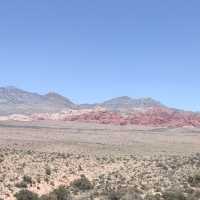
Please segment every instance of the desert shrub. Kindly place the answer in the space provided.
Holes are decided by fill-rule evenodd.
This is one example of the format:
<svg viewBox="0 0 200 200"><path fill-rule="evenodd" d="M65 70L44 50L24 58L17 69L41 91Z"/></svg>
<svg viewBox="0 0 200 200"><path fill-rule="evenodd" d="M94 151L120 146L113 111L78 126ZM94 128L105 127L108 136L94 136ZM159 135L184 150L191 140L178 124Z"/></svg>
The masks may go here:
<svg viewBox="0 0 200 200"><path fill-rule="evenodd" d="M46 167L45 171L46 175L49 175L50 177L51 173L51 169L48 165L48 167Z"/></svg>
<svg viewBox="0 0 200 200"><path fill-rule="evenodd" d="M27 182L22 181L20 182L15 184L16 187L19 188L27 188L28 186Z"/></svg>
<svg viewBox="0 0 200 200"><path fill-rule="evenodd" d="M15 194L16 199L19 200L39 200L39 199L38 195L30 191L26 190L21 190L21 191Z"/></svg>
<svg viewBox="0 0 200 200"><path fill-rule="evenodd" d="M146 195L144 199L147 200L160 200L161 198L160 194L154 194L156 195L151 194L147 194L149 195Z"/></svg>
<svg viewBox="0 0 200 200"><path fill-rule="evenodd" d="M17 183L16 184L15 186L19 188L27 188L28 186L28 184L32 184L32 178L29 176L25 175L24 177L23 175L23 180L21 182Z"/></svg>
<svg viewBox="0 0 200 200"><path fill-rule="evenodd" d="M53 193L54 194L57 196L57 200L66 200L70 199L70 194L68 190L66 190L64 186L60 186L60 187L54 190Z"/></svg>
<svg viewBox="0 0 200 200"><path fill-rule="evenodd" d="M27 184L31 184L32 182L32 178L30 176L24 175L23 177L23 181L27 183Z"/></svg>
<svg viewBox="0 0 200 200"><path fill-rule="evenodd" d="M134 200L132 199L137 200L142 200L142 197L137 193L129 191L130 192L127 192L122 196L120 200Z"/></svg>
<svg viewBox="0 0 200 200"><path fill-rule="evenodd" d="M193 176L189 176L188 181L189 184L194 187L200 186L200 174L194 174Z"/></svg>
<svg viewBox="0 0 200 200"><path fill-rule="evenodd" d="M57 200L57 198L55 194L53 193L51 193L47 195L42 195L40 199L43 200Z"/></svg>
<svg viewBox="0 0 200 200"><path fill-rule="evenodd" d="M182 192L180 191L168 191L163 193L163 198L166 200L186 200L186 198Z"/></svg>
<svg viewBox="0 0 200 200"><path fill-rule="evenodd" d="M60 186L60 187L54 190L50 193L47 195L43 195L41 198L41 200L71 200L71 197L69 191L67 189L66 190L64 186Z"/></svg>
<svg viewBox="0 0 200 200"><path fill-rule="evenodd" d="M49 183L49 179L50 178L46 177L44 179L45 182Z"/></svg>
<svg viewBox="0 0 200 200"><path fill-rule="evenodd" d="M194 193L189 195L187 198L187 200L199 200L200 198L200 192L198 191L194 192Z"/></svg>
<svg viewBox="0 0 200 200"><path fill-rule="evenodd" d="M128 189L129 190L113 190L107 191L107 194L108 200L142 200L142 198L136 191Z"/></svg>
<svg viewBox="0 0 200 200"><path fill-rule="evenodd" d="M41 183L41 179L39 175L36 179L37 183Z"/></svg>
<svg viewBox="0 0 200 200"><path fill-rule="evenodd" d="M90 181L89 181L85 175L81 175L81 178L74 180L70 185L75 188L79 188L78 189L83 191L92 189L93 187L93 186Z"/></svg>
<svg viewBox="0 0 200 200"><path fill-rule="evenodd" d="M108 200L120 200L123 195L121 192L117 191L109 191L108 194Z"/></svg>

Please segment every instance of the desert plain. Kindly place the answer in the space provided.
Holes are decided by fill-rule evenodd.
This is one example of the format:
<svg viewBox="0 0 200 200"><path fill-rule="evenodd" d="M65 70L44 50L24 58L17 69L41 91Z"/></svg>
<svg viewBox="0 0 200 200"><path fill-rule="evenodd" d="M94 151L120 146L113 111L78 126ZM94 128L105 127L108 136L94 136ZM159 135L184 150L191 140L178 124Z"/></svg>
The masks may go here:
<svg viewBox="0 0 200 200"><path fill-rule="evenodd" d="M167 127L118 126L114 125L101 125L86 123L68 122L48 121L30 122L4 121L0 123L0 198L4 200L14 200L16 194L23 190L27 190L36 193L39 197L49 194L60 186L65 187L69 192L69 199L128 199L199 199L200 174L199 170L200 164L200 129L192 127L173 128Z"/></svg>

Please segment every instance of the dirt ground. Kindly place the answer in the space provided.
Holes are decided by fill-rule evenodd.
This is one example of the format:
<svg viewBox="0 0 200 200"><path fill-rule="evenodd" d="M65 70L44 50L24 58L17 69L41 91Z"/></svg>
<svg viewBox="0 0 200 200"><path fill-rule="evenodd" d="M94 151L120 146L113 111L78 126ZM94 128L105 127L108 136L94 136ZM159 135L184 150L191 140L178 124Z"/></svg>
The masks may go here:
<svg viewBox="0 0 200 200"><path fill-rule="evenodd" d="M106 184L109 184L109 190L116 190L116 186L122 188L136 188L143 200L147 194L161 193L167 189L171 189L175 184L179 189L182 188L190 175L198 171L200 160L200 129L188 127L182 128L167 128L120 126L102 125L66 122L53 122L49 121L35 122L13 122L0 122L0 198L7 200L11 200L16 199L12 196L17 192L24 188L18 185L23 179L24 176L29 176L33 179L31 183L27 184L26 188L40 195L50 192L60 185L69 186L72 181L78 179L83 174L89 179L94 186L93 190L86 193L80 191L75 195L74 193L74 199L92 199L106 199L110 199L106 195L108 191ZM47 173L47 167L52 173ZM188 185L186 189L191 188Z"/></svg>
<svg viewBox="0 0 200 200"><path fill-rule="evenodd" d="M45 152L82 152L92 154L96 154L100 153L105 154L140 154L144 155L149 154L160 154L164 153L169 154L188 154L198 152L200 151L200 129L187 127L185 128L171 128L139 127L127 126L123 127L119 126L88 124L64 122L0 122L0 143L1 147L9 147L19 149L27 149Z"/></svg>

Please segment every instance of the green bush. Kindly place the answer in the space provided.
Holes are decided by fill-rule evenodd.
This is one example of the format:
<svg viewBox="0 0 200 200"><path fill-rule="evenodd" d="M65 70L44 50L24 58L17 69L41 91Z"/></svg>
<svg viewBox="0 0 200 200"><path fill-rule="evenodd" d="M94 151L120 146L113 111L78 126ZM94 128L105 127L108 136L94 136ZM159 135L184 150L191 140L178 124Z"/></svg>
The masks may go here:
<svg viewBox="0 0 200 200"><path fill-rule="evenodd" d="M124 190L126 191L121 190L117 191L111 190L112 191L108 191L108 199L111 200L142 200L142 197L137 193L133 190Z"/></svg>
<svg viewBox="0 0 200 200"><path fill-rule="evenodd" d="M24 175L23 177L23 181L27 183L27 184L31 184L32 182L32 178L30 176Z"/></svg>
<svg viewBox="0 0 200 200"><path fill-rule="evenodd" d="M41 200L57 200L57 196L53 193L49 193L51 194L41 196Z"/></svg>
<svg viewBox="0 0 200 200"><path fill-rule="evenodd" d="M93 187L93 186L89 180L84 176L86 175L81 175L81 178L79 179L74 180L70 185L75 188L79 188L78 189L83 191L92 189Z"/></svg>
<svg viewBox="0 0 200 200"><path fill-rule="evenodd" d="M115 191L112 191L108 192L108 199L111 200L120 200L123 194L119 192Z"/></svg>
<svg viewBox="0 0 200 200"><path fill-rule="evenodd" d="M39 200L39 199L38 195L30 191L26 190L21 190L21 191L15 194L16 199L19 200Z"/></svg>
<svg viewBox="0 0 200 200"><path fill-rule="evenodd" d="M132 199L137 200L142 200L143 198L137 193L133 191L129 191L127 192L122 196L120 200L134 200Z"/></svg>
<svg viewBox="0 0 200 200"><path fill-rule="evenodd" d="M27 182L22 181L20 182L15 184L16 187L19 188L27 188L28 186Z"/></svg>
<svg viewBox="0 0 200 200"><path fill-rule="evenodd" d="M163 196L164 200L186 200L186 198L182 192L178 191L170 191L163 193Z"/></svg>
<svg viewBox="0 0 200 200"><path fill-rule="evenodd" d="M193 192L195 193L190 194L187 198L187 200L199 200L200 198L200 192L198 191Z"/></svg>
<svg viewBox="0 0 200 200"><path fill-rule="evenodd" d="M19 188L27 188L28 186L28 184L32 184L32 178L29 176L25 176L27 175L23 176L23 180L20 182L18 184L17 182L15 186Z"/></svg>
<svg viewBox="0 0 200 200"><path fill-rule="evenodd" d="M145 200L160 200L161 199L160 194L154 194L156 195L150 194L149 194L145 196Z"/></svg>
<svg viewBox="0 0 200 200"><path fill-rule="evenodd" d="M200 174L194 174L194 175L189 177L188 180L188 182L191 186L196 187L200 186Z"/></svg>
<svg viewBox="0 0 200 200"><path fill-rule="evenodd" d="M48 165L48 167L46 167L45 171L46 175L49 175L50 177L51 173L51 169Z"/></svg>
<svg viewBox="0 0 200 200"><path fill-rule="evenodd" d="M41 200L71 200L71 197L69 191L67 189L66 190L64 186L61 186L59 187L52 192L47 195L43 195L41 198Z"/></svg>

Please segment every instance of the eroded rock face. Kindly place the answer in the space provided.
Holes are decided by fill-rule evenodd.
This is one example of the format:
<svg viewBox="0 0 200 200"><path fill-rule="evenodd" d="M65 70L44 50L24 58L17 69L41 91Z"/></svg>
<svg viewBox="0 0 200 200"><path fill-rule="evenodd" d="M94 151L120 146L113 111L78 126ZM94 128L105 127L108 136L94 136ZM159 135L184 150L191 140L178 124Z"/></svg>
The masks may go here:
<svg viewBox="0 0 200 200"><path fill-rule="evenodd" d="M153 126L170 126L175 127L192 126L196 127L200 126L200 114L197 113L180 111L174 109L164 108L152 108L147 110L141 111L137 111L128 113L114 112L108 111L104 109L98 108L93 109L69 110L58 113L38 113L27 116L25 115L12 115L5 117L0 117L0 121L10 120L23 121L54 120L52 121L69 121L86 122L102 124L111 124L124 126L125 125L132 125Z"/></svg>
<svg viewBox="0 0 200 200"><path fill-rule="evenodd" d="M0 87L0 121L12 120L19 121L32 121L43 120L66 121L72 121L96 123L102 124L127 125L157 126L171 126L175 127L190 126L200 126L200 113L187 112L170 108L151 98L143 98L135 99L125 96L115 98L96 104L85 104L81 105L75 104L65 97L54 92L51 92L45 95L29 92L13 87Z"/></svg>
<svg viewBox="0 0 200 200"><path fill-rule="evenodd" d="M19 121L38 121L42 120L65 121L69 121L86 122L102 124L106 124L121 125L121 126L128 125L155 126L167 126L178 127L189 126L200 127L200 114L191 112L187 112L168 108L156 107L144 110L137 110L126 113L110 111L100 107L97 107L93 109L70 109L57 113L37 113L30 115L12 115L0 117L0 121L12 120Z"/></svg>
<svg viewBox="0 0 200 200"><path fill-rule="evenodd" d="M125 115L121 113L116 113L107 111L95 112L91 112L78 115L74 116L66 117L66 119L64 120L71 121L92 122L106 124L126 125L129 124L138 125L165 126L173 126L177 127L186 126L200 126L200 115L195 113L179 111L172 109L153 108L153 109L148 110L143 112L136 112Z"/></svg>

